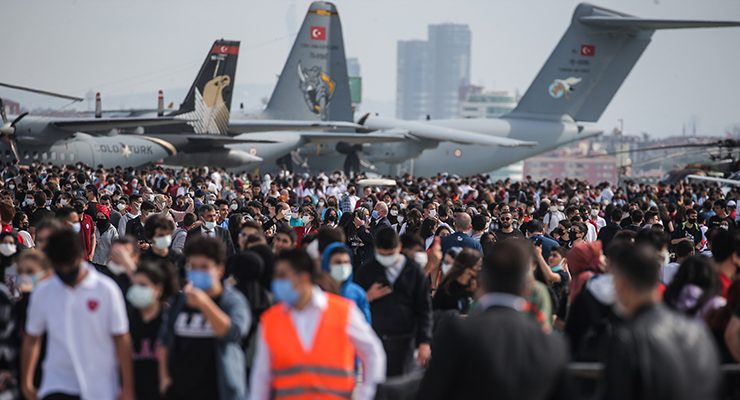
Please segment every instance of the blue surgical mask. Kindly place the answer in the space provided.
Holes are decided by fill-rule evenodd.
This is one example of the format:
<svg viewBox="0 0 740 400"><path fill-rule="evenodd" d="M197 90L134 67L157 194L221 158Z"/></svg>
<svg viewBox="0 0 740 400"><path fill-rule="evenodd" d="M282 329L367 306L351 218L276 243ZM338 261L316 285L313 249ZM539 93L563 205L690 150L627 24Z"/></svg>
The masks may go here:
<svg viewBox="0 0 740 400"><path fill-rule="evenodd" d="M378 211L377 210L373 210L371 214L372 219L379 219L380 216Z"/></svg>
<svg viewBox="0 0 740 400"><path fill-rule="evenodd" d="M189 270L188 273L188 279L192 284L196 288L200 289L204 291L208 291L213 285L213 281L211 276L208 272L197 270Z"/></svg>
<svg viewBox="0 0 740 400"><path fill-rule="evenodd" d="M272 292L275 298L279 302L283 302L290 306L294 306L299 298L299 293L295 289L292 282L287 279L273 279L271 287L272 287Z"/></svg>

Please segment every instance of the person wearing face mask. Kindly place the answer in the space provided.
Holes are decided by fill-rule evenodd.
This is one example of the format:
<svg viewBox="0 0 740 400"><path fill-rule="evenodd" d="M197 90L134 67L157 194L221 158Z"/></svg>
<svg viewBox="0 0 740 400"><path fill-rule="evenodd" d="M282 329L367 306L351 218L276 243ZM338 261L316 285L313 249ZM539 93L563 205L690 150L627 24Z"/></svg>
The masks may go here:
<svg viewBox="0 0 740 400"><path fill-rule="evenodd" d="M322 270L330 275L334 280L340 284L340 295L345 298L352 300L365 317L369 324L371 321L371 317L370 308L365 291L358 285L352 281L352 275L353 268L351 254L351 250L345 245L338 242L329 244L325 249L322 256L321 265Z"/></svg>
<svg viewBox="0 0 740 400"><path fill-rule="evenodd" d="M324 226L335 227L337 226L338 218L337 211L333 209L326 209L324 213Z"/></svg>
<svg viewBox="0 0 740 400"><path fill-rule="evenodd" d="M385 356L379 340L368 324L362 313L352 301L323 291L316 284L318 273L306 251L297 249L283 252L278 256L272 290L278 303L263 313L258 331L254 366L250 378L250 400L261 400L291 398L324 398L324 394L331 393L333 398L367 400L374 399L377 384L385 379ZM355 359L357 355L362 364L363 376L362 382L356 388L355 375Z"/></svg>
<svg viewBox="0 0 740 400"><path fill-rule="evenodd" d="M36 288L31 295L22 350L21 390L26 398L40 398L56 396L68 396L63 398L109 399L134 399L131 345L124 299L121 291L113 281L98 272L84 260L84 253L80 237L68 228L51 233L44 251L55 272L55 276ZM43 334L47 334L47 353L43 363L43 375L38 390L34 383L34 372L39 360Z"/></svg>
<svg viewBox="0 0 740 400"><path fill-rule="evenodd" d="M387 376L397 376L409 372L412 368L414 352L418 350L416 361L419 366L426 366L431 356L431 338L432 314L430 293L428 281L421 268L402 254L400 238L393 228L388 227L379 231L375 237L375 258L362 266L356 273L355 282L366 290L371 309L373 329L382 339L387 356Z"/></svg>
<svg viewBox="0 0 740 400"><path fill-rule="evenodd" d="M318 232L319 224L318 215L319 215L313 206L308 205L302 207L302 214L301 219L303 225L295 227L297 235L297 246L300 247L304 237L308 235L314 234Z"/></svg>
<svg viewBox="0 0 740 400"><path fill-rule="evenodd" d="M111 223L109 218L110 216L110 210L105 206L99 203L96 207L96 222L95 237L96 245L92 261L93 264L98 265L107 265L110 260L110 252L112 244L118 237L118 233Z"/></svg>
<svg viewBox="0 0 740 400"><path fill-rule="evenodd" d="M168 270L155 263L143 262L137 269L132 278L132 284L126 292L128 315L132 343L134 384L136 398L154 400L161 399L159 380L157 355L159 346L158 335L160 331L163 318L163 304L173 293L172 277L168 275Z"/></svg>
<svg viewBox="0 0 740 400"><path fill-rule="evenodd" d="M371 219L370 230L373 237L376 237L377 232L387 227L391 227L391 223L387 217L388 213L388 205L383 202L378 202L373 209L371 213Z"/></svg>
<svg viewBox="0 0 740 400"><path fill-rule="evenodd" d="M179 277L184 277L184 262L182 253L172 249L172 240L175 227L174 223L166 217L158 214L148 218L144 228L147 239L151 244L147 250L141 252L141 261L147 261L161 265L171 271L177 271Z"/></svg>
<svg viewBox="0 0 740 400"><path fill-rule="evenodd" d="M554 199L551 203L547 214L544 216L543 221L546 229L546 233L549 234L556 228L557 228L560 222L567 218L563 212L564 207L562 199Z"/></svg>
<svg viewBox="0 0 740 400"><path fill-rule="evenodd" d="M232 256L235 252L235 247L229 231L218 226L216 222L217 216L217 211L213 205L203 205L198 210L201 223L188 231L185 244L186 247L189 241L198 236L204 236L218 239L224 243L226 247L226 256Z"/></svg>
<svg viewBox="0 0 740 400"><path fill-rule="evenodd" d="M29 222L29 218L27 214L22 211L15 213L12 224L14 229L18 235L19 244L23 245L26 248L33 248L35 245L32 236L29 232L30 227Z"/></svg>
<svg viewBox="0 0 740 400"><path fill-rule="evenodd" d="M604 386L605 399L635 399L648 397L652 399L685 399L718 398L722 375L719 370L720 359L711 335L702 322L693 321L670 310L660 303L658 293L660 258L654 248L641 244L628 244L615 256L610 265L614 278L614 292L623 322L616 326L605 357ZM655 363L655 360L673 360L668 363Z"/></svg>
<svg viewBox="0 0 740 400"><path fill-rule="evenodd" d="M477 274L481 267L481 262L482 258L480 253L471 249L463 249L457 256L452 267L442 280L437 290L435 291L432 303L434 310L454 310L463 315L468 314L470 307L473 303L478 286L477 279Z"/></svg>
<svg viewBox="0 0 740 400"><path fill-rule="evenodd" d="M223 242L216 238L199 235L186 242L185 251L187 276L188 282L181 293L174 298L165 318L160 340L159 365L160 391L168 399L244 399L246 395L245 378L245 357L241 345L251 323L250 309L244 296L232 286L223 284L226 258L226 250Z"/></svg>
<svg viewBox="0 0 740 400"><path fill-rule="evenodd" d="M127 208L122 209L119 206L119 211L123 213L124 209L126 212L121 217L117 228L118 230L119 237L122 237L126 235L127 225L129 221L139 217L141 205L143 204L143 200L141 196L137 194L133 194L129 196Z"/></svg>

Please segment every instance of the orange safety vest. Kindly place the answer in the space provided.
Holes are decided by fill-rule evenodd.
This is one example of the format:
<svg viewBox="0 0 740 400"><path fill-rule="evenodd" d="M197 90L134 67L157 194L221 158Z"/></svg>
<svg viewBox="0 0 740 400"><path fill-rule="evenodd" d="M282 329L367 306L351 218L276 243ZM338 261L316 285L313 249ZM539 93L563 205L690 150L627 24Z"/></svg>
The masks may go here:
<svg viewBox="0 0 740 400"><path fill-rule="evenodd" d="M272 379L271 386L273 399L351 399L355 381L355 349L347 333L350 305L348 300L326 292L328 304L323 313L313 340L313 346L307 352L303 347L290 316L288 307L281 303L270 308L261 317L263 335L270 352L271 373Z"/></svg>

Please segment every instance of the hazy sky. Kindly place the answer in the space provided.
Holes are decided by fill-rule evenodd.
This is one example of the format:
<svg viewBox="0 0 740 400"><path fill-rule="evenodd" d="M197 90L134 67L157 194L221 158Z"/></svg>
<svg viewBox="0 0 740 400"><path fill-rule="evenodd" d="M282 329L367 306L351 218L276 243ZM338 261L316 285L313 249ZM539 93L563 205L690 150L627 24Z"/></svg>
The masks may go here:
<svg viewBox="0 0 740 400"><path fill-rule="evenodd" d="M190 85L211 42L220 37L242 41L237 77L238 83L274 84L310 1L302 0L117 0L3 0L3 38L0 42L0 52L3 56L0 80L81 96L91 88L109 95L144 92ZM469 24L472 32L472 82L489 88L525 91L569 23L576 0L336 0L343 25L347 56L360 58L363 75L365 100L393 104L395 97L395 70L396 40L426 37L428 23L452 22ZM627 133L648 132L655 135L680 134L684 121L697 120L700 134L722 134L740 121L740 28L657 31L650 45L600 120L600 125L609 130L623 117ZM605 0L596 4L643 17L740 20L740 0Z"/></svg>

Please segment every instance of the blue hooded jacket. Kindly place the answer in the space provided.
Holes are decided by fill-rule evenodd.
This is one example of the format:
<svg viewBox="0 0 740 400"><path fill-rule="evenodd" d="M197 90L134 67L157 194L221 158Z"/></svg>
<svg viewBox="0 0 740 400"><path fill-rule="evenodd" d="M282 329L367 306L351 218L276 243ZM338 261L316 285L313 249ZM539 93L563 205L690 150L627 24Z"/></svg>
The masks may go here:
<svg viewBox="0 0 740 400"><path fill-rule="evenodd" d="M368 323L371 323L370 307L364 289L352 281L352 273L346 281L342 282L340 292L341 296L354 301L359 309L365 317ZM342 243L336 242L328 245L325 249L322 255L322 262L321 269L329 274L330 270L329 261L331 252L339 248L344 248L348 253L351 260L352 254L351 249Z"/></svg>

